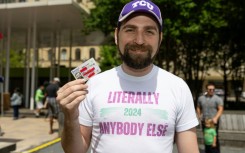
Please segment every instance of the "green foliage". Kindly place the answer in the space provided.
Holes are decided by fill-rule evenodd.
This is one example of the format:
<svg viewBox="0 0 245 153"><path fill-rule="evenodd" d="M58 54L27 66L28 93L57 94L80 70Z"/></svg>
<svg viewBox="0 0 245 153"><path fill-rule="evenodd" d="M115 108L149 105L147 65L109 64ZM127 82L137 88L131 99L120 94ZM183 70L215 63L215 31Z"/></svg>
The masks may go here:
<svg viewBox="0 0 245 153"><path fill-rule="evenodd" d="M22 68L24 67L24 63L25 55L22 51L23 50L18 51L12 50L10 50L10 67L13 68ZM4 53L3 56L3 60L2 58L3 63L6 63L6 57L5 59L6 55Z"/></svg>
<svg viewBox="0 0 245 153"><path fill-rule="evenodd" d="M115 45L113 46L102 46L101 48L101 52L100 67L102 70L103 71L107 70L119 65L121 62L119 55L118 57L118 52L116 47Z"/></svg>
<svg viewBox="0 0 245 153"><path fill-rule="evenodd" d="M159 54L156 59L157 65L176 74L184 76L192 90L201 88L195 85L191 86L190 82L201 80L205 79L205 75L210 68L217 67L224 67L224 63L228 64L225 70L229 69L232 73L242 65L244 65L245 49L245 0L200 0L153 0L159 7L161 9L164 23L163 34L163 40ZM85 28L87 32L99 29L103 31L106 35L110 35L114 32L120 12L125 3L131 0L95 0L96 7L85 21ZM113 53L112 57L117 57L114 53L109 51L105 51L102 55L102 58L105 65L110 66L117 64L108 54ZM228 51L224 52L223 47L228 45Z"/></svg>
<svg viewBox="0 0 245 153"><path fill-rule="evenodd" d="M92 10L91 9L91 14L89 17L85 16L84 17L84 24L85 28L83 32L88 33L96 29L100 29L101 30L107 35L114 31L115 27L117 26L117 22L121 9L125 3L131 1L129 0L116 0L118 1L112 0L95 0L94 2L97 7Z"/></svg>

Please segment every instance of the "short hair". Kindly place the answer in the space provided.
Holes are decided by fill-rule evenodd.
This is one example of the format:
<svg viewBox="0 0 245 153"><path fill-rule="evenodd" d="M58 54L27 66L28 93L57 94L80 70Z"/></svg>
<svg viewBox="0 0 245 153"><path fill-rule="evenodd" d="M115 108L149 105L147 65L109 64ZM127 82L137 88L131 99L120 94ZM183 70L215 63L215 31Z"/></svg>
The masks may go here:
<svg viewBox="0 0 245 153"><path fill-rule="evenodd" d="M208 124L209 124L211 128L214 128L215 127L214 123L212 119L208 118L209 119L205 119L205 125Z"/></svg>
<svg viewBox="0 0 245 153"><path fill-rule="evenodd" d="M215 84L212 82L208 82L207 86L206 84L206 88L207 90L208 86L214 86L215 88Z"/></svg>
<svg viewBox="0 0 245 153"><path fill-rule="evenodd" d="M20 92L20 88L18 87L16 87L15 90L15 92Z"/></svg>
<svg viewBox="0 0 245 153"><path fill-rule="evenodd" d="M53 80L53 81L60 82L60 79L57 77L56 76Z"/></svg>

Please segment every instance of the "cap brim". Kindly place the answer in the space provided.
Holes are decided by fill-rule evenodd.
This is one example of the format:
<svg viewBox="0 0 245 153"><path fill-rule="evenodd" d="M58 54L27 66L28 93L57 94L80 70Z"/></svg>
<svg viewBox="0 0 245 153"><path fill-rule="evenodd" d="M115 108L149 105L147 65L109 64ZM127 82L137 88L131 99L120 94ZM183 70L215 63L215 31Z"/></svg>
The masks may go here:
<svg viewBox="0 0 245 153"><path fill-rule="evenodd" d="M154 17L160 26L162 26L159 20L158 19L157 15L149 10L141 9L137 9L139 10L133 10L128 13L118 20L118 23L121 23L122 22L127 18L134 13L140 12L148 14Z"/></svg>

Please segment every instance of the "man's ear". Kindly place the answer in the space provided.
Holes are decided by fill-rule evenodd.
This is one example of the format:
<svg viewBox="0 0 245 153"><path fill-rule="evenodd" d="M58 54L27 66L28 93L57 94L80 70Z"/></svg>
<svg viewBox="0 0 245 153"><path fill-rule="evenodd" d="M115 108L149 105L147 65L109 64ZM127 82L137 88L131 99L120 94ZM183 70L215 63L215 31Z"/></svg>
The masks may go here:
<svg viewBox="0 0 245 153"><path fill-rule="evenodd" d="M159 37L159 46L157 47L160 47L163 40L163 34L162 31L159 35L160 39ZM159 51L159 50L158 49L158 51Z"/></svg>
<svg viewBox="0 0 245 153"><path fill-rule="evenodd" d="M160 35L160 42L162 42L163 38L163 32L161 32Z"/></svg>
<svg viewBox="0 0 245 153"><path fill-rule="evenodd" d="M118 37L118 28L116 28L114 34L114 36L115 44L118 45L118 41L116 40L118 40L117 35Z"/></svg>

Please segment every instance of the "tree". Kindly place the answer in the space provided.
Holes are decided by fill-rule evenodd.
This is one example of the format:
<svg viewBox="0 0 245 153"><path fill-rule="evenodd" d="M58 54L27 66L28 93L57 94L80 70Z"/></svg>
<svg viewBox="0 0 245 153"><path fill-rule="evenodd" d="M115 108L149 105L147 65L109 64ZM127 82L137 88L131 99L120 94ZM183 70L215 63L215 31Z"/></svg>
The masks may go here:
<svg viewBox="0 0 245 153"><path fill-rule="evenodd" d="M224 75L224 87L227 92L227 78L226 74L236 76L237 70L244 64L245 32L242 27L245 27L244 11L245 7L245 1L241 0L208 0L204 1L188 0L154 0L161 10L164 22L163 35L163 41L155 63L160 67L172 72L177 75L182 75L190 87L195 97L200 93L202 82L205 78L209 69L215 67L222 70ZM120 0L116 1L112 0L103 1L99 0L95 0L95 5L100 6L91 11L91 16L85 20L85 32L93 31L93 30L98 29L102 30L107 36L112 37L121 9L128 0ZM228 51L224 52L224 48L228 47ZM115 42L111 41L107 44L112 44ZM107 64L107 66L114 64ZM108 59L104 59L105 62ZM113 63L117 63L114 60ZM108 56L107 53L104 55Z"/></svg>
<svg viewBox="0 0 245 153"><path fill-rule="evenodd" d="M112 46L106 45L108 46L102 46L101 49L101 58L99 64L100 62L100 67L102 70L103 71L107 70L113 67L118 66L121 62L120 57L118 55L116 46Z"/></svg>
<svg viewBox="0 0 245 153"><path fill-rule="evenodd" d="M18 51L12 50L11 48L10 53L10 67L13 68L22 68L24 67L24 63L25 55L22 50ZM4 57L7 57L3 54L2 58L3 57L2 61L3 59L3 63L6 63L6 58Z"/></svg>
<svg viewBox="0 0 245 153"><path fill-rule="evenodd" d="M10 62L10 67L13 68L23 68L24 66L25 53L21 50L17 50L18 46L19 48L18 43L14 43L12 48L10 50L10 60L9 64ZM5 63L6 63L6 51L2 50L0 53L1 60L0 64ZM4 36L0 31L0 40L4 38Z"/></svg>

